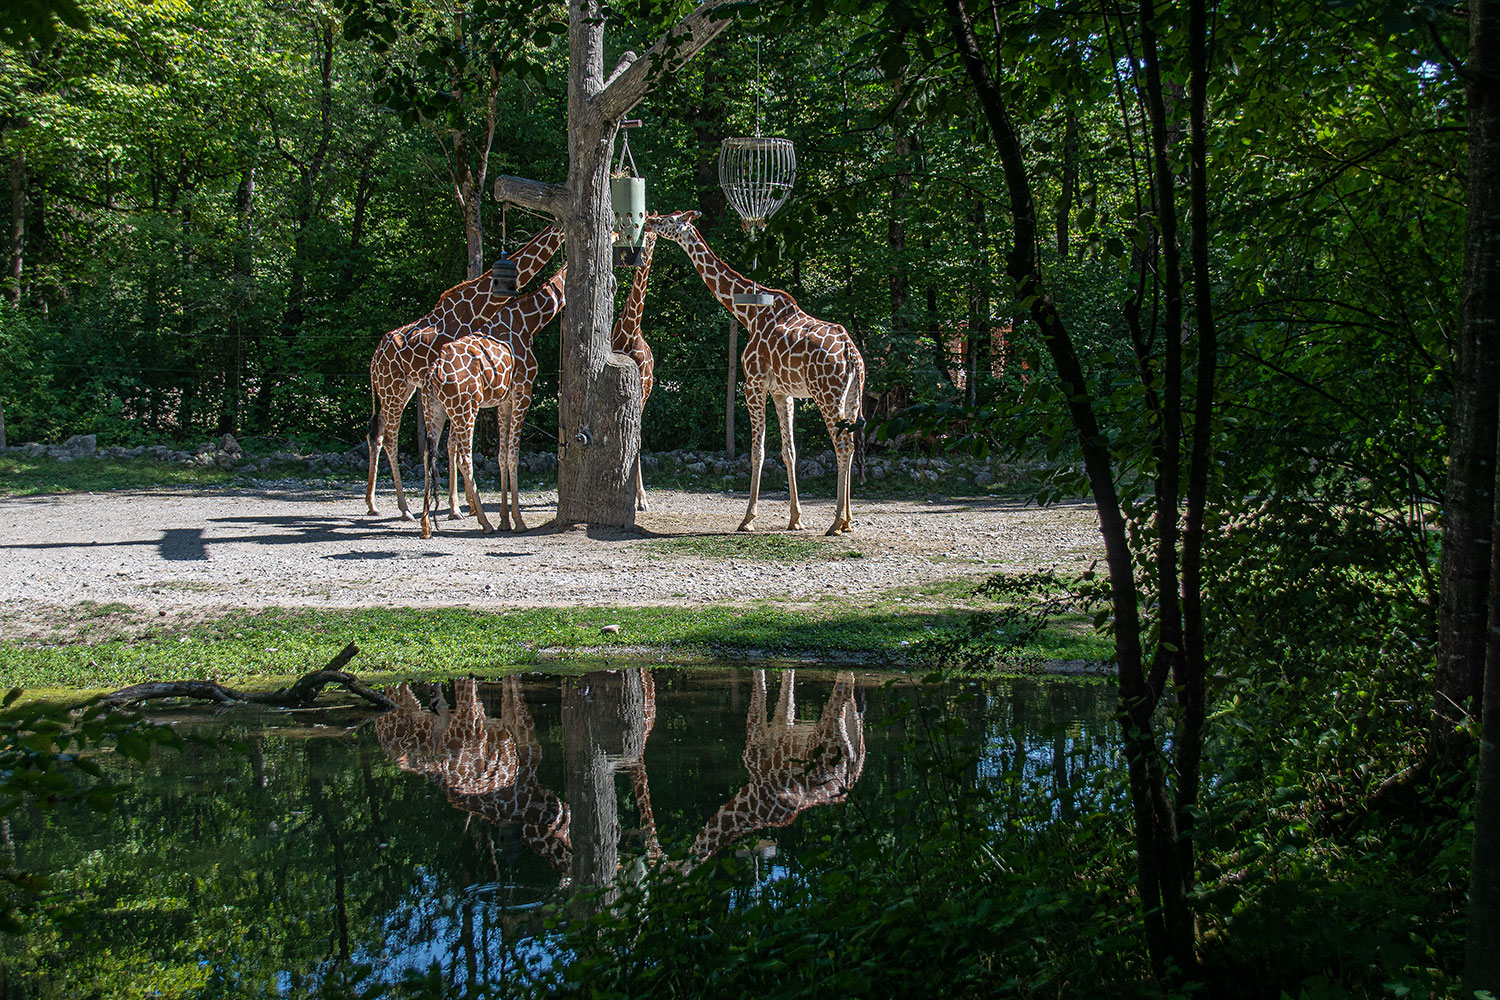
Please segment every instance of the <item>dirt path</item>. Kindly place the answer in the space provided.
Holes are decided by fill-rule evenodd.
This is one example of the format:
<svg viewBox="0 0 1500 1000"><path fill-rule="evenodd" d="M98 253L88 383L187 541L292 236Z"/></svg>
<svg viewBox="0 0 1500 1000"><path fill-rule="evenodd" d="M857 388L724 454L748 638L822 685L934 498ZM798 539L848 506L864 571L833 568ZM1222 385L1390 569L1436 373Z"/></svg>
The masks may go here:
<svg viewBox="0 0 1500 1000"><path fill-rule="evenodd" d="M14 638L78 602L122 603L138 610L193 614L245 608L457 605L493 609L546 605L743 603L758 600L814 600L827 595L862 595L954 577L979 578L996 571L1086 565L1099 551L1096 519L1090 506L1035 508L1002 501L855 501L856 532L837 539L816 533L832 521L832 501L805 503L803 520L812 528L787 543L785 494L762 501L756 535L735 534L745 501L742 495L654 490L637 535L574 531L481 535L474 519L439 522L440 534L424 542L411 522L364 515L361 494L290 489L261 491L158 491L0 499L0 624ZM555 492L523 493L527 523L542 526L555 510ZM795 544L794 561L767 560L768 549Z"/></svg>

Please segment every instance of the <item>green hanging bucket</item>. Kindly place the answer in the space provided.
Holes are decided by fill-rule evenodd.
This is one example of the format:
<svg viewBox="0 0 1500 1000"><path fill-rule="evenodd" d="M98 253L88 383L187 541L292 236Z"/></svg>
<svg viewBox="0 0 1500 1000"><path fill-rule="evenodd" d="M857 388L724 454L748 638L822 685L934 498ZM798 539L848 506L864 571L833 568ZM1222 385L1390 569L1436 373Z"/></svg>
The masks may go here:
<svg viewBox="0 0 1500 1000"><path fill-rule="evenodd" d="M645 178L633 176L611 178L611 200L614 217L614 231L620 235L620 243L633 247L641 247L644 237L644 224L646 219Z"/></svg>

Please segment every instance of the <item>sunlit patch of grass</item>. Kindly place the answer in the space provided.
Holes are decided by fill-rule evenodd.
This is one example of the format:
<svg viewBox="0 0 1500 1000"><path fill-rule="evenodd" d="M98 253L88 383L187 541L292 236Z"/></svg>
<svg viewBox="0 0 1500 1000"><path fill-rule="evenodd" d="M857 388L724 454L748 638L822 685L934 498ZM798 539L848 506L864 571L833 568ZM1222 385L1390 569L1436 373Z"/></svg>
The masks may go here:
<svg viewBox="0 0 1500 1000"><path fill-rule="evenodd" d="M0 455L0 496L25 496L75 492L98 492L107 490L220 485L236 481L238 476L232 471L196 465L162 462L144 458L128 459L89 457L64 462L48 457L29 458L12 454Z"/></svg>
<svg viewBox="0 0 1500 1000"><path fill-rule="evenodd" d="M861 657L873 667L899 667L922 641L959 625L959 613L943 608L914 609L892 601L869 608L836 603L791 607L767 603L751 606L537 608L503 614L456 608L332 610L282 609L232 614L182 625L152 618L94 636L81 634L67 644L0 641L0 675L14 685L86 688L113 687L142 681L210 677L228 680L286 678L326 664L350 640L362 649L351 668L362 674L396 671L406 676L455 672L496 673L556 656L753 659ZM1093 644L1070 630L1046 637L1048 658L1087 659ZM603 625L620 625L618 634L601 634Z"/></svg>

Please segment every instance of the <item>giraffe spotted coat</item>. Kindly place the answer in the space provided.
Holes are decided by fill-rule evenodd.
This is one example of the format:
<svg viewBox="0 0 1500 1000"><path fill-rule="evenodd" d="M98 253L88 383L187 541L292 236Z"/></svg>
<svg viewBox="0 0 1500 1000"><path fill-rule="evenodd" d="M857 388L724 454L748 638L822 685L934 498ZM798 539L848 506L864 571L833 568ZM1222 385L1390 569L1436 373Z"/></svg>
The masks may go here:
<svg viewBox="0 0 1500 1000"><path fill-rule="evenodd" d="M444 291L433 309L416 321L384 334L373 353L370 365L372 412L368 434L367 509L375 515L374 493L380 454L384 450L392 475L402 518L411 518L400 478L397 445L402 413L441 348L456 337L487 328L497 309L510 298L493 294L490 271ZM542 231L512 257L518 268L517 287L523 287L530 282L564 242L562 228L553 226ZM449 489L450 516L457 516L456 471L450 464Z"/></svg>
<svg viewBox="0 0 1500 1000"><path fill-rule="evenodd" d="M774 403L781 430L783 464L787 470L790 508L788 530L802 529L796 478L796 454L793 431L794 399L811 398L816 404L833 441L837 462L835 518L826 534L840 534L851 529L850 484L855 429L860 425L865 369L859 351L844 326L811 317L783 290L762 288L728 267L710 248L693 223L700 213L689 211L647 218L646 229L681 245L709 289L749 332L741 359L745 395L751 421L751 477L749 505L739 530L750 531L755 521L765 447L766 397ZM734 303L735 295L756 291L771 295L772 305L758 306Z"/></svg>
<svg viewBox="0 0 1500 1000"><path fill-rule="evenodd" d="M430 501L436 486L436 450L444 422L452 420L448 441L449 468L457 467L463 478L467 502L486 533L493 530L474 482L472 458L474 431L480 409L498 408L500 485L500 522L505 529L511 529L512 507L516 531L526 530L520 511L517 475L521 429L533 398L538 365L532 345L536 334L564 308L565 266L534 292L501 302L488 319L488 333L461 336L442 344L422 381L425 435L422 537L431 537Z"/></svg>

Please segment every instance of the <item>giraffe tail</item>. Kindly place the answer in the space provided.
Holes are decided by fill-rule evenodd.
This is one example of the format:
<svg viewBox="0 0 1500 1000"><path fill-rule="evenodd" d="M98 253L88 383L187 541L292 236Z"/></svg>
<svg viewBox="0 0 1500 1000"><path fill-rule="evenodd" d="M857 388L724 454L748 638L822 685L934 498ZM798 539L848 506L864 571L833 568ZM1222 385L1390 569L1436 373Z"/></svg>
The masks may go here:
<svg viewBox="0 0 1500 1000"><path fill-rule="evenodd" d="M372 454L375 450L380 430L381 418L379 397L372 382L371 391L371 399L372 413L367 430L367 444Z"/></svg>
<svg viewBox="0 0 1500 1000"><path fill-rule="evenodd" d="M851 359L853 363L842 392L839 416L841 423L846 423L851 430L856 430L862 427L864 423L862 411L865 377L864 365L861 357L856 352Z"/></svg>

